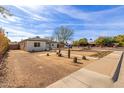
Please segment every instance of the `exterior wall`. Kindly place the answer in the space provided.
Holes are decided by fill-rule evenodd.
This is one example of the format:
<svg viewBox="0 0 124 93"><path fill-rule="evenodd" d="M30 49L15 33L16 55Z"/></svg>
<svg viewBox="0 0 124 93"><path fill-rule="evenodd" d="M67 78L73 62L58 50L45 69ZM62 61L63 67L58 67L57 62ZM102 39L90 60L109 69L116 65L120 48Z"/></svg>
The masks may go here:
<svg viewBox="0 0 124 93"><path fill-rule="evenodd" d="M54 42L50 43L49 43L45 41L22 41L24 42L20 42L19 46L20 44L20 49L22 50L29 51L33 51L31 52L36 51L43 51L47 50L56 49L57 47L57 43ZM34 47L34 44L35 42L40 43L40 47Z"/></svg>
<svg viewBox="0 0 124 93"><path fill-rule="evenodd" d="M13 44L15 45L9 45L9 49L11 50L15 50L19 49L19 45L17 44Z"/></svg>
<svg viewBox="0 0 124 93"><path fill-rule="evenodd" d="M21 42L19 45L20 45L20 49L22 50L26 50L26 47L27 41L23 41L25 42Z"/></svg>
<svg viewBox="0 0 124 93"><path fill-rule="evenodd" d="M27 41L27 43L25 49L27 51L41 51L48 50L48 47L46 46L46 42L44 41L45 42L41 41ZM40 43L40 47L34 47L34 43L36 42L39 42Z"/></svg>
<svg viewBox="0 0 124 93"><path fill-rule="evenodd" d="M45 50L50 50L50 44L46 42L45 41L46 46L45 44Z"/></svg>

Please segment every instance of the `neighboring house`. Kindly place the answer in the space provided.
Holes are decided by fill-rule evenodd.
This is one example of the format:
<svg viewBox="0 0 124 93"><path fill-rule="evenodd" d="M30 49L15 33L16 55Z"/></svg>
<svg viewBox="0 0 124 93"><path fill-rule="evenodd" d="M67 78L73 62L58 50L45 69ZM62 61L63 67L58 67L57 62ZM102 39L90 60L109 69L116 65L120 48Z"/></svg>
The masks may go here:
<svg viewBox="0 0 124 93"><path fill-rule="evenodd" d="M92 47L96 46L95 42L89 42L88 45Z"/></svg>
<svg viewBox="0 0 124 93"><path fill-rule="evenodd" d="M23 40L19 43L21 51L22 50L29 51L33 51L31 52L36 51L43 51L47 50L56 49L57 47L57 45L58 43L47 39L41 38L37 36L38 37L32 38L31 38Z"/></svg>
<svg viewBox="0 0 124 93"><path fill-rule="evenodd" d="M54 49L58 48L58 43L54 41L51 41L50 44L50 48L53 49Z"/></svg>

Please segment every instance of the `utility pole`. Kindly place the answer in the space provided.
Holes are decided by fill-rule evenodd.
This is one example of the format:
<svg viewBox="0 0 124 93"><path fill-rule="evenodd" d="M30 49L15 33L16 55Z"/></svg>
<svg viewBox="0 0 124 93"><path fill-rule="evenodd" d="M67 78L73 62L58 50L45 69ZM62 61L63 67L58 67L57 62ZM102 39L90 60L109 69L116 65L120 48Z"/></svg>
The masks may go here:
<svg viewBox="0 0 124 93"><path fill-rule="evenodd" d="M8 32L6 32L7 36L8 38Z"/></svg>

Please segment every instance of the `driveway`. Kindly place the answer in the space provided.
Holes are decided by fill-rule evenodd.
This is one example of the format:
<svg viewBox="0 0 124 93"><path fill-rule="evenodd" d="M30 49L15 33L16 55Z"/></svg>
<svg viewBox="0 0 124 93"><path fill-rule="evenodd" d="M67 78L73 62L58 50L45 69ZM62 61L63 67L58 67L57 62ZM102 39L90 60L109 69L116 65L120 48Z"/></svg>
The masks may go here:
<svg viewBox="0 0 124 93"><path fill-rule="evenodd" d="M1 85L0 86L1 87L45 87L54 82L62 78L79 69L92 62L89 61L85 62L83 61L80 62L83 64L74 64L72 61L72 59L64 58L63 57L51 56L41 55L39 56L40 53L29 53L24 51L18 50L11 50L10 52L9 50L8 56L6 60L6 64L7 70L5 83Z"/></svg>

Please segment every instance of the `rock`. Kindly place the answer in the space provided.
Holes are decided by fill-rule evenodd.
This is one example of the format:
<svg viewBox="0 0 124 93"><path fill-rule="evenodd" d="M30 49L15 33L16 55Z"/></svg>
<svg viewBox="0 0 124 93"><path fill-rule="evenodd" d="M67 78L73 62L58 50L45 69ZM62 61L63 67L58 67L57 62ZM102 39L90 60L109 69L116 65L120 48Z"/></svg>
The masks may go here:
<svg viewBox="0 0 124 93"><path fill-rule="evenodd" d="M83 61L84 60L87 60L86 56L82 56Z"/></svg>
<svg viewBox="0 0 124 93"><path fill-rule="evenodd" d="M76 63L77 63L77 57L74 57L73 62Z"/></svg>
<svg viewBox="0 0 124 93"><path fill-rule="evenodd" d="M49 56L49 53L47 53L47 56Z"/></svg>
<svg viewBox="0 0 124 93"><path fill-rule="evenodd" d="M57 54L59 55L57 56L62 57L62 54L60 53Z"/></svg>

